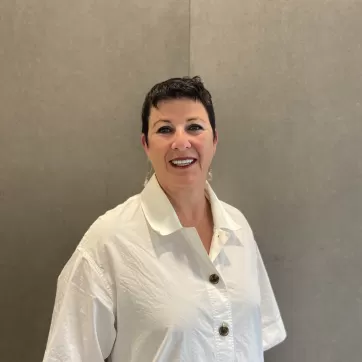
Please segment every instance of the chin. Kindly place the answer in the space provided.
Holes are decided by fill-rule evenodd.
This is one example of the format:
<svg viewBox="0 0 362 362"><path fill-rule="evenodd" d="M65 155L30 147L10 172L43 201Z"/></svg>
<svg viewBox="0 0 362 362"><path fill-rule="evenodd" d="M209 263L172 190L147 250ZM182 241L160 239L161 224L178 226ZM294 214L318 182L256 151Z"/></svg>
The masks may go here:
<svg viewBox="0 0 362 362"><path fill-rule="evenodd" d="M173 175L173 177L171 178L169 178L170 184L172 181L175 185L180 186L189 186L198 184L203 181L207 181L200 175Z"/></svg>

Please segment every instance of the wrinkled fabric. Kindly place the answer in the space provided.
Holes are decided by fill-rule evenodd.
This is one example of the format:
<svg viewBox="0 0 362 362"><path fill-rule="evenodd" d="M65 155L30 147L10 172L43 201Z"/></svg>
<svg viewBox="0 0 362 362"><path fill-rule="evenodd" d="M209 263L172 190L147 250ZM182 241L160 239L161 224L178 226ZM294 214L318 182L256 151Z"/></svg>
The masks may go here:
<svg viewBox="0 0 362 362"><path fill-rule="evenodd" d="M171 362L175 361L192 362L262 362L264 351L282 342L287 336L266 270L250 227L241 212L218 199L207 182L205 193L211 204L214 224L214 232L210 252L207 253L195 229L182 227L169 200L153 176L142 192L98 218L86 233L59 276L55 303L45 355L43 362L102 362L108 357L110 362ZM218 283L214 284L208 279L213 273L220 277ZM221 335L219 329L222 325L228 328L227 336Z"/></svg>

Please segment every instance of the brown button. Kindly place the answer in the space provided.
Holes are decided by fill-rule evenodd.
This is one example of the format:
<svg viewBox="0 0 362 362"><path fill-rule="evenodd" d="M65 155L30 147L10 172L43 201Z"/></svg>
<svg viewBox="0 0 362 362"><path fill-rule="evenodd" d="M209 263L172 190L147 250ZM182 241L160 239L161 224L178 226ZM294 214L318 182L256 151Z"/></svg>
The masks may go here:
<svg viewBox="0 0 362 362"><path fill-rule="evenodd" d="M217 284L219 281L219 276L216 274L211 274L209 278L209 281L213 284Z"/></svg>
<svg viewBox="0 0 362 362"><path fill-rule="evenodd" d="M219 334L222 336L227 336L229 333L229 329L226 323L224 322L223 322L219 329Z"/></svg>

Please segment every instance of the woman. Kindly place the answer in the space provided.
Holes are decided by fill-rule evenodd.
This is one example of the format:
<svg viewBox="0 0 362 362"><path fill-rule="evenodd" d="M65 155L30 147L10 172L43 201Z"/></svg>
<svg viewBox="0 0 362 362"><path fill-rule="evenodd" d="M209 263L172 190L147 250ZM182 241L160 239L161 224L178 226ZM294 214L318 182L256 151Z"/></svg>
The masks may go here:
<svg viewBox="0 0 362 362"><path fill-rule="evenodd" d="M100 362L106 359L115 362L183 361L187 362L238 361L263 362L263 351L285 340L286 334L269 280L251 230L243 215L235 208L219 200L206 180L218 141L212 99L199 77L171 78L155 85L146 96L142 112L142 144L155 172L141 192L99 218L89 229L59 276L55 306L44 361Z"/></svg>

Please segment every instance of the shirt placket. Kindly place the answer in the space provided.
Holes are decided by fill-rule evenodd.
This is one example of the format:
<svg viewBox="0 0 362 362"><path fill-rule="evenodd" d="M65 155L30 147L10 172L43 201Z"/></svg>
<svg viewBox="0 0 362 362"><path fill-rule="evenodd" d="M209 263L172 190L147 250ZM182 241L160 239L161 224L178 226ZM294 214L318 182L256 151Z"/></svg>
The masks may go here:
<svg viewBox="0 0 362 362"><path fill-rule="evenodd" d="M220 252L228 237L227 233L221 230L215 230L212 243L212 248L210 256L214 269L209 277L208 290L212 312L214 325L215 349L216 360L219 362L227 362L234 361L235 352L234 347L233 325L232 316L231 304L226 285L222 277L222 270L220 269L220 265L215 265L215 260Z"/></svg>

